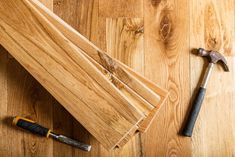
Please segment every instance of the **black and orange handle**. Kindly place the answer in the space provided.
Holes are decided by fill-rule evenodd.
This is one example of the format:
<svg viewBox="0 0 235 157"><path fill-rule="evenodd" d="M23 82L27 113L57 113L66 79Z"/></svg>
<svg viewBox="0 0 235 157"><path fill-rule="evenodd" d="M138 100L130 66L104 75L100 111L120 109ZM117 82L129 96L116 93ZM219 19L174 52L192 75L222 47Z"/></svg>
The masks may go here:
<svg viewBox="0 0 235 157"><path fill-rule="evenodd" d="M22 117L16 116L13 120L13 124L21 128L29 131L35 134L37 134L42 136L49 137L51 130L40 125L33 121Z"/></svg>

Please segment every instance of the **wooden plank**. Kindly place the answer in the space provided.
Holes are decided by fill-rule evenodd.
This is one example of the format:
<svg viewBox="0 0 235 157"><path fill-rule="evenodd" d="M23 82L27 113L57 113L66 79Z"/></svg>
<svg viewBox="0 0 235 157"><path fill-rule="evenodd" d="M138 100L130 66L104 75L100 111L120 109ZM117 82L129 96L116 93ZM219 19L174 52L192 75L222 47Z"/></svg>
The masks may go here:
<svg viewBox="0 0 235 157"><path fill-rule="evenodd" d="M132 68L136 71L143 74L144 70L144 51L143 47L144 41L144 32L143 28L144 26L143 22L143 18L107 18L106 21L106 36L107 50L107 54L120 61Z"/></svg>
<svg viewBox="0 0 235 157"><path fill-rule="evenodd" d="M70 25L74 28L75 28L83 35L93 42L96 43L96 38L97 37L96 29L92 27L97 25L95 23L96 17L98 18L98 0L71 0L69 1L58 1L58 3L54 3L54 12L58 15ZM108 154L106 148L105 150L102 146L88 131L84 130L82 126L78 124L76 120L72 120L74 125L69 125L67 126L68 130L66 134L83 141L86 143L90 143L92 145L92 149L90 153L85 152L75 148L71 148L64 151L63 150L62 152L60 147L54 147L54 150L59 153L55 154L55 156L61 157L74 155L74 157L79 156L86 157L101 156L105 156L105 154ZM82 11L77 11L76 14L71 15L71 14L68 10L80 10L82 7ZM57 119L57 123L61 123L62 125L65 121L67 121L62 118L61 119ZM73 119L68 112L66 117L70 117L70 119ZM75 4L80 4L78 5L73 5ZM75 8L71 9L71 7ZM89 3L84 3L87 2ZM91 8L93 9L88 9Z"/></svg>
<svg viewBox="0 0 235 157"><path fill-rule="evenodd" d="M73 121L75 121L71 114L61 105L57 102L55 100L53 107L53 131L67 136L81 141L83 139L76 137L74 137L73 134L74 131L80 132L81 128L80 130L74 130L73 125ZM57 157L72 156L73 154L74 149L77 149L68 145L61 143L57 141L53 141L53 156ZM89 143L89 141L86 141L86 143Z"/></svg>
<svg viewBox="0 0 235 157"><path fill-rule="evenodd" d="M76 41L78 41L77 38L80 38L79 34L75 32L75 31L65 24L64 25L60 24L63 23L62 21L58 19L56 22L55 18L56 19L56 17L49 13L47 14L45 14L45 12L43 8L39 6L38 8L40 9L42 13L50 19L50 21L54 23L59 28L63 28L62 31L70 39L76 42L78 44L75 45L80 46L81 43L79 42ZM140 126L140 130L143 131L144 131L148 128L156 114L159 108L159 103L158 106L152 113L151 111L151 116L145 121L142 122ZM162 94L162 102L160 103L161 105L164 101L164 97L166 97L166 93L165 92L163 96ZM76 38L71 38L71 36L74 36L74 33L78 34ZM158 87L158 89L154 91L157 93L157 91L161 91ZM134 103L134 100L127 95L128 99L129 97ZM126 89L122 87L121 91ZM64 26L67 26L68 29L64 29L67 28ZM87 43L84 43L84 45L87 45ZM140 109L144 109L141 107L140 105ZM147 116L146 110L144 110ZM154 87L154 86L152 83L151 85ZM133 46L134 45L135 47L135 44L131 45ZM118 82L116 81L111 81L114 82ZM135 105L138 106L138 103ZM67 30L71 30L70 32ZM122 67L126 68L125 66ZM86 48L85 48L86 50L88 49ZM142 58L141 55L140 58ZM128 69L128 70L132 71L129 69ZM59 21L60 23L57 22ZM67 35L70 34L72 35ZM142 79L144 80L143 77ZM124 93L125 95L125 90ZM36 6L38 6L37 4ZM52 18L53 16L54 18ZM147 80L146 82L148 82ZM48 16L49 15L51 16Z"/></svg>
<svg viewBox="0 0 235 157"><path fill-rule="evenodd" d="M102 18L102 17L109 18L127 17L133 18L137 17L143 17L143 0L119 0L118 2L115 0L99 0L99 17Z"/></svg>
<svg viewBox="0 0 235 157"><path fill-rule="evenodd" d="M108 54L114 58L128 65L141 73L142 71L143 73L144 62L143 41L143 18L107 18L106 21L106 34L107 54ZM124 146L132 137L136 132L136 130L132 130L127 137L117 144L119 148ZM138 125L138 131L140 127L142 132L143 131L149 127L147 126ZM145 119L149 116L149 114L152 110L146 115L148 116ZM149 121L147 121L147 124L150 125ZM144 119L144 123L146 123Z"/></svg>
<svg viewBox="0 0 235 157"><path fill-rule="evenodd" d="M8 155L8 151L9 147L7 133L7 128L4 122L6 122L7 112L7 93L8 95L7 88L7 65L8 59L6 50L1 46L0 47L0 84L0 88L2 89L0 92L0 129L0 138L2 139L0 142L0 156L6 156Z"/></svg>
<svg viewBox="0 0 235 157"><path fill-rule="evenodd" d="M206 0L206 1L198 0L200 1L190 1L190 8L191 11L190 16L190 47L194 48L203 47L211 50L215 50L223 54L226 58L230 69L229 73L224 72L220 65L216 65L213 71L211 78L209 82L207 91L199 116L195 125L192 141L192 156L197 156L206 157L211 156L215 157L226 156L233 156L235 153L235 149L234 145L235 141L235 130L234 125L235 116L233 112L235 110L234 101L235 94L234 77L235 62L234 53L235 40L234 35L235 21L235 0L217 1ZM198 86L199 82L201 81L202 75L208 63L208 61L194 55L191 55L190 59L191 67L191 90L193 95Z"/></svg>
<svg viewBox="0 0 235 157"><path fill-rule="evenodd" d="M61 145L60 143L55 143L53 144L54 156L58 157L71 156L83 156L81 157L89 156L90 153L96 152L94 141L96 141L96 143L99 143L88 131L84 129L84 127L73 118L70 113L66 111L63 107L57 107L57 105L54 109L55 113L57 113L54 118L53 123L54 121L54 128L55 132L57 132L61 133L85 143L88 143L92 145L92 151L89 153L84 152L78 149L68 146ZM82 16L89 17L90 17L90 13L92 13L89 9L90 5L83 5L79 4L80 0L74 0L64 1L54 0L53 11L58 15L64 19L65 21L75 28L80 29L81 25L85 25L88 23L84 21L80 22L82 18L86 19ZM83 6L83 10L82 14L78 14L81 12L79 11ZM91 26L93 25L92 23Z"/></svg>
<svg viewBox="0 0 235 157"><path fill-rule="evenodd" d="M18 115L20 115L37 121L47 127L51 128L52 124L50 120L52 115L52 101L53 99L51 95L47 93L37 81L25 71L23 67L19 65L20 64L13 59L8 60L7 77L8 97L7 108L8 108L6 113L8 120L6 124L7 126L7 130L8 146L8 155L17 156L25 156L27 157L36 155L49 157L53 154L52 145L52 140L48 140L42 137L38 137L30 133L18 129L11 125L12 117ZM11 147L15 145L18 147Z"/></svg>
<svg viewBox="0 0 235 157"><path fill-rule="evenodd" d="M117 23L118 19L120 24L125 18L130 21L135 19L142 20L143 18L143 11L142 13L143 5L143 1L141 0L133 1L129 0L123 1L117 1L110 3L112 1L106 0L101 0L99 4L99 27L100 33L99 31L100 40L99 45L104 51L105 49L107 54L114 58L118 58L120 61L116 60L116 61L120 67L126 70L131 68L124 66L123 62L142 73L142 64L137 65L132 63L135 62L141 61L141 56L143 56L143 50L139 48L143 47L143 36L141 32L137 35L129 33L129 35L125 30L122 32L125 37L126 38L118 41L114 39L120 39L121 32L119 32L120 27L124 28L126 25L118 27ZM135 132L134 129L123 141L119 142L119 149L116 149L114 156L141 156L141 146L139 132L132 137ZM125 53L116 49L129 49L129 56L125 56L128 58L120 57ZM110 10L120 10L117 12L110 12ZM125 46L124 48L120 45L125 42ZM129 40L135 42L131 46L131 42L128 42ZM141 27L141 22L136 25ZM132 37L140 37L137 39L130 38ZM133 72L133 69L131 69L132 72L136 74L136 72ZM136 58L131 58L135 56L136 53ZM136 2L136 5L132 4ZM108 25L112 23L114 25ZM134 52L138 50L140 52ZM130 62L126 60L132 60ZM112 51L116 50L118 51Z"/></svg>
<svg viewBox="0 0 235 157"><path fill-rule="evenodd" d="M93 61L90 58L90 57L85 54L90 61L98 68L102 71L101 72L109 78L111 78L111 82L128 98L135 106L147 116L146 120L143 120L140 125L137 125L141 128L138 130L143 131L145 131L149 126L150 125L153 118L159 107L157 105L156 109L155 109L147 102L135 94L132 90L127 87L114 76L111 75L113 74L108 74L107 70L106 70L98 65ZM41 11L42 12L43 12L43 8L38 7ZM150 119L148 116L151 113ZM78 43L77 46L80 46ZM128 141L127 139L124 141ZM52 20L51 20L52 22L54 21ZM129 135L128 135L129 137L131 136ZM77 39L72 39L75 40ZM69 35L68 37L70 37ZM154 111L152 110L154 109ZM44 13L45 15L45 12Z"/></svg>
<svg viewBox="0 0 235 157"><path fill-rule="evenodd" d="M92 58L97 62L100 64L112 74L126 84L137 93L148 101L152 104L156 105L155 106L159 104L160 98L157 94L152 91L144 84L137 79L129 72L128 72L130 69L127 70L126 67L121 65L123 63L115 61L88 40L58 17L50 12L45 8L44 8L37 3L37 1L32 1L35 6L42 12L44 13L44 14L47 18L51 22L69 39L83 50ZM147 79L146 82L148 82Z"/></svg>
<svg viewBox="0 0 235 157"><path fill-rule="evenodd" d="M53 0L38 0L49 9L53 11Z"/></svg>
<svg viewBox="0 0 235 157"><path fill-rule="evenodd" d="M93 49L98 49L95 51L101 51L87 41L85 43L85 39L82 39L82 38L79 34L66 24L55 16L36 3L34 3L41 12L52 22L61 29L65 36L74 41L77 46L80 46L82 42L82 48L86 51L91 51L92 48ZM119 61L120 62L117 62L122 68L128 71L131 75L136 76L132 78L139 78L137 79L142 81L141 82L156 93L160 93L161 95L161 100L158 104L154 104L156 105L156 110L155 108L152 112L151 110L151 115L147 117L144 121L141 122L139 130L142 131L146 131L147 129L158 112L159 108L160 105L163 104L167 94L166 92L149 81L148 81L129 68ZM116 83L115 84L119 89L121 91L130 99L131 99L133 103L137 106L141 108L139 109L144 111L145 115L148 115L148 111L141 106L135 103L136 100L133 100L132 95L127 94L130 93L129 89L127 88L123 85L120 86L121 83L116 84ZM106 70L101 70L106 76L107 72L104 71ZM115 79L115 76L112 76L112 80ZM90 54L93 58L94 58L94 55ZM112 74L108 74L108 77L110 77L109 75L113 75ZM111 82L118 82L117 81L117 80L113 81ZM91 49L89 49L87 48L91 47ZM145 103L146 105L146 102L142 102ZM140 58L142 58L141 55ZM94 62L93 63L96 65Z"/></svg>
<svg viewBox="0 0 235 157"><path fill-rule="evenodd" d="M206 44L204 34L205 30L204 22L205 18L204 12L208 11L208 6L215 6L211 14L216 18L212 18L208 21L215 19L219 24L215 27L208 26L206 31L212 33L212 36L216 36L216 40L223 44L220 46L216 45L223 54L226 55L230 68L230 73L223 73L219 67L215 67L213 77L210 81L207 95L197 123L192 141L192 152L189 156L232 156L234 154L234 113L234 78L234 30L234 2L228 1L222 2L214 0L196 1L188 1L189 5L182 4L177 1L167 1L147 0L144 2L150 2L158 8L153 7L148 11L153 13L145 15L154 20L159 20L158 15L157 8L160 10L158 6L166 3L171 7L173 3L180 6L184 10L189 7L190 15L181 16L182 18L190 16L190 22L190 48L205 47L210 48ZM73 128L71 122L73 118L61 107L56 102L52 102L57 107L54 107L54 129L59 132L85 141L92 144L93 148L91 153L85 153L79 150L54 141L53 146L54 156L58 157L63 156L95 157L99 156L106 157L139 157L148 155L153 156L181 156L177 152L182 151L189 152L191 148L186 149L185 145L178 147L178 141L170 140L172 136L176 136L177 131L172 132L173 123L170 128L165 125L169 125L163 117L166 113L160 113L155 120L154 125L166 126L168 128L161 129L156 127L152 128L147 132L148 136L153 135L151 139L137 135L127 144L122 148L108 153L92 136L84 135L86 132L82 129L78 128L77 122ZM17 141L28 141L28 134L20 131L12 132L12 127L8 127L2 119L8 115L13 116L11 106L6 107L2 102L0 114L1 116L0 126L1 138L0 143L6 143L0 146L0 150L5 151L4 155L0 153L0 156L10 156L9 153L13 156L24 156L23 151L18 151L22 148L14 147L11 145L20 146L21 143ZM63 18L69 18L70 24L72 20L77 21L73 26L89 39L90 37L85 35L98 31L99 29L90 30L86 32L86 27L89 28L88 22L80 22L80 18L94 20L94 18L90 18L92 11L86 8L90 5L83 3L81 5L80 1L86 2L86 0L56 0L55 5L67 3L65 8L60 7L61 15L64 11ZM138 1L132 3L120 0L121 1L113 1L108 6L112 6L111 12L107 12L103 9L108 18L132 17L137 17L139 5ZM159 62L154 64L156 67L147 66L146 75L155 82L167 87L169 83L166 83L169 73L168 68L165 67L165 60L161 60L167 53L161 53L160 58L154 57L151 62ZM191 85L190 87L192 95L204 68L204 60L193 55L190 58L190 67ZM18 70L23 71L23 68L15 68L16 64L12 60L10 63L1 56L7 57L5 50L0 50L0 69L4 69L3 61L8 63L7 69L14 68L13 73ZM71 15L67 7L72 7L68 4L74 4L74 1L78 1L77 5L74 5L74 9L82 7L85 9L80 13ZM3 93L0 97L5 97L12 92L14 92L15 97L25 97L21 99L28 99L26 94L19 94L11 90ZM14 81L17 82L32 80L27 76L17 73L17 77L22 77ZM168 107L174 107L178 109L178 105L168 103L167 109L163 107L160 112L172 112ZM106 48L106 43L98 39L93 41L100 47ZM38 117L43 118L41 113L36 110L36 115L30 117L37 121ZM155 34L159 34L158 29L153 28L153 41L157 40ZM162 75L157 75L156 69L164 68ZM0 70L0 82L5 82L3 78L4 72ZM170 90L170 96L171 100L175 98L174 90ZM17 115L22 113L15 106L14 111ZM48 140L45 140L43 144L44 148L53 143L48 144ZM49 122L40 121L43 125L50 126ZM156 46L152 46L154 53L158 53ZM24 108L24 116L28 115L28 109ZM136 4L124 9L125 4ZM12 140L5 140L9 133ZM155 23L150 27L157 27L159 23ZM114 8L118 6L122 6L119 11ZM38 137L32 136L32 143ZM18 88L22 88L22 86L15 85L14 89ZM17 101L13 102L11 96L8 96L12 104ZM105 32L100 39L105 40ZM183 111L175 110L177 115ZM89 16L85 15L87 10L89 10ZM1 98L0 102L8 101ZM183 53L188 56L189 51ZM224 34L225 39L222 39L222 34ZM16 140L15 135L20 139ZM51 121L51 117L46 120ZM151 153L146 153L146 151L151 151ZM37 156L36 152L32 155ZM104 26L106 21L104 17ZM167 62L168 65L173 62ZM152 146L147 148L144 146ZM94 0L89 0L89 3ZM104 43L104 45L97 44ZM46 156L41 154L39 156ZM59 112L58 116L55 115Z"/></svg>
<svg viewBox="0 0 235 157"><path fill-rule="evenodd" d="M15 128L11 124L12 117L17 115L24 116L31 118L48 127L52 127L52 98L49 93L45 91L43 87L38 83L32 77L16 60L11 57L5 49L0 48L0 65L0 76L1 88L3 93L0 94L1 100L0 123L1 131L0 136L1 140L0 145L0 156L26 156L24 157L38 155L47 157L53 155L52 146L53 145L52 140L48 140L34 136ZM48 3L51 0L47 0Z"/></svg>
<svg viewBox="0 0 235 157"><path fill-rule="evenodd" d="M142 76L137 73L133 72L133 70L124 64L119 64L124 68L131 74L136 78L146 85L147 87L156 93L158 93L161 98L161 99L157 107L146 117L144 121L142 121L139 125L139 130L143 132L147 131L150 126L160 110L160 109L163 105L167 99L169 94L168 91L164 90L153 82L149 80L148 80Z"/></svg>
<svg viewBox="0 0 235 157"><path fill-rule="evenodd" d="M189 14L188 1L184 0L168 1L170 0L162 1L150 1L146 0L144 3L144 28L145 46L144 44L145 52L145 75L153 81L156 82L165 87L169 90L169 98L159 114L149 129L147 133L142 135L144 143L143 148L144 156L191 156L191 144L189 139L183 138L178 135L182 124L189 101L189 82L190 84L189 75L189 39L188 35L189 31L189 25L188 27L189 18L187 15Z"/></svg>
<svg viewBox="0 0 235 157"><path fill-rule="evenodd" d="M38 78L39 82L43 84L59 101L67 105L65 106L79 121L79 118L85 127L108 148L112 148L116 142L123 138L127 131L142 118L142 115L131 105L124 99L118 96L119 93L112 92L112 97L107 96L110 94L103 92L108 101L104 101L100 96L93 92L90 92L90 88L95 86L96 91L100 93L103 89L116 91L107 83L103 77L93 69L95 69L83 56L79 56L78 49L76 49L67 45L68 41L64 44L63 43L66 39L60 34L32 8L30 4L26 2L27 6L23 3L19 1L8 3L1 2L5 7L9 7L9 11L3 11L6 9L1 8L1 18L5 21L1 21L3 28L2 33L6 31L12 35L14 34L14 38L22 43L26 42L27 43L22 45L27 51L32 51L33 44L38 45L20 35L19 33L24 33L24 36L30 36L30 32L27 31L20 27L20 23L15 25L15 22L6 17L13 12L14 5L21 6L24 11L25 21L24 22L36 25L40 31L32 29L33 35L38 34L39 37L34 40L40 41L46 45L47 42L52 44L45 49L40 49L33 47L37 51L30 53L34 56L37 56L37 62L34 61L28 53L17 45L13 48L9 46L9 43L16 43L10 38L9 34L5 34L2 42L5 47L10 50L14 57L18 59L23 64L26 69L30 70L34 77ZM103 112L101 108L98 107L101 105L92 106L92 110L87 108L87 104L92 104L92 101L96 102L96 104L102 103L102 108L106 107L110 114L103 117L98 118L92 111L99 112ZM102 132L107 132L106 136L111 134L112 138L108 140L102 135L98 135L99 133L95 130L89 125L94 123L96 127L102 125L99 130ZM93 81L94 84L88 88L83 85L85 80L92 82L92 78L103 85L101 88L97 82ZM116 103L118 99L129 111L119 110L119 113L114 110L119 108L120 104ZM81 114L82 113L76 114L76 110L83 109L91 112L89 116ZM59 71L53 68L47 69L48 72L41 68L44 66L48 67L49 63L51 67L56 66ZM123 117L117 121L110 123L113 116ZM78 91L82 91L86 93L82 99L86 104L82 104L81 100L77 99L77 97L81 99L82 93ZM54 91L55 87L51 81L58 83L58 92ZM64 68L63 70L51 57L55 57L56 61L61 63ZM96 95L94 101L90 97L86 98L89 94ZM79 64L86 70L87 74L75 64ZM41 35L47 36L47 33L49 33L51 37L43 39ZM72 83L63 82L65 76ZM67 86L73 94L66 92L65 86ZM31 16L32 11L39 21L37 21ZM77 61L69 59L68 52ZM39 22L44 25L43 30L37 23ZM15 54L16 50L21 50L22 54L18 55L19 53ZM63 49L56 46L56 43L60 43ZM17 32L8 25L9 24L18 30ZM27 7L31 7L31 13L28 11ZM39 75L41 70L43 72L43 76ZM48 58L47 62L44 62L44 58ZM87 78L82 79L81 75L87 77ZM80 85L73 89L75 84ZM51 76L53 75L58 79L56 80ZM63 97L59 94L59 92L63 93ZM69 61L70 62L72 66L68 66ZM70 98L69 100L64 99L65 97ZM30 61L30 66L26 63ZM38 68L37 73L34 68ZM59 74L63 72L63 77ZM65 54L64 49L68 50ZM73 76L69 74L73 72ZM45 32L45 27L48 32ZM80 103L80 106L75 104ZM92 120L93 117L97 120ZM87 117L88 117L84 119L81 117ZM18 13L13 15L19 15ZM43 54L47 52L47 55ZM75 69L77 73L74 73ZM114 96L117 99L113 99ZM54 41L51 40L52 37ZM78 77L76 76L80 73ZM24 56L24 58L20 57Z"/></svg>
<svg viewBox="0 0 235 157"><path fill-rule="evenodd" d="M167 94L164 90L157 89L154 84L147 81L142 77L135 73L130 69L132 68L140 73L144 74L144 48L143 50L144 40L143 19L139 18L107 18L106 23L106 33L107 53L111 56L115 58L125 64L121 64L121 66L140 80L145 83L146 86L155 92L161 96L161 101L158 106L154 109L148 117L137 126L139 126L139 130L143 132L147 130L157 113L161 104L164 103L165 98ZM124 66L127 65L131 68Z"/></svg>
<svg viewBox="0 0 235 157"><path fill-rule="evenodd" d="M54 12L66 22L70 24L74 29L79 30L79 32L83 34L83 36L84 36L89 39L93 41L92 42L96 43L97 39L98 30L96 29L98 24L98 15L99 15L98 11L99 3L98 5L98 0L71 0L67 1L63 0L64 1L59 0L55 0L54 5Z"/></svg>
<svg viewBox="0 0 235 157"><path fill-rule="evenodd" d="M133 128L125 138L117 144L116 148L121 148L130 141L131 137L132 139L134 135L137 134L137 129L138 131L139 126L136 126L136 128Z"/></svg>
<svg viewBox="0 0 235 157"><path fill-rule="evenodd" d="M121 17L125 17L129 19L135 19L133 18L143 19L143 0L137 0L133 1L131 0L127 0L123 1L123 0L118 1L100 0L99 3L99 14L100 12L99 19L99 45L103 50L107 51L106 53L112 57L117 57L118 53L123 53L121 52L117 52L117 51L113 52L108 50L111 46L115 46L119 48L118 45L113 45L109 44L109 41L113 41L114 39L119 37L120 34L114 34L116 35L109 34L107 33L111 33L109 28L107 24L108 19L121 19ZM139 133L132 137L133 138L127 137L127 138L126 142L125 139L118 144L122 147L120 148L115 150L113 155L111 156L120 157L124 156L131 157L138 157L142 156L142 146L141 139ZM121 68L127 69L122 62L119 61L118 64ZM131 51L139 50L135 48L129 51L130 55L135 53ZM141 46L143 41L139 40L138 46ZM139 54L143 53L142 49L141 52L136 54L137 60ZM143 65L138 65L140 71L141 73L142 68L140 67ZM132 56L127 56L130 58L125 58L125 60L131 59ZM132 65L132 67L137 69L136 65ZM126 48L130 48L130 43ZM130 62L126 62L130 66L131 66ZM111 10L117 10L115 11L109 11ZM117 58L120 59L122 58ZM132 69L130 70L133 71Z"/></svg>
<svg viewBox="0 0 235 157"><path fill-rule="evenodd" d="M54 6L54 13L61 17L64 20L70 25L77 30L83 35L94 42L96 41L97 34L95 29L94 28L96 22L97 24L96 18L98 18L98 0L70 0L68 1L55 1ZM97 156L101 153L100 150L101 145L88 131L84 130L84 129L80 123L79 125L75 119L73 121L73 125L69 125L67 126L68 130L72 130L71 131L67 131L66 134L72 136L76 139L82 140L86 143L90 143L92 145L92 149L90 153L87 153L78 149L74 148L72 148L66 151L60 151L60 148L55 148L54 146L55 151L60 152L61 153L57 153L57 156L60 157L67 156L67 152L68 152L72 155L77 156L87 157L92 156ZM57 120L57 123L63 123L67 121L62 118L59 120ZM73 119L68 112L66 117L70 117L70 119ZM73 15L71 15L71 12L73 12ZM106 151L104 148L102 149Z"/></svg>
<svg viewBox="0 0 235 157"><path fill-rule="evenodd" d="M150 112L151 112L151 114L149 118L148 116L146 120L142 121L140 125L137 125L141 128L138 130L142 131L145 131L150 125L157 112L159 108L159 104L154 111L150 111L147 110L141 106L140 106L138 102L136 103L135 104L136 100L135 100L131 97L129 97L133 95L130 95L132 93L130 93L131 92L125 89L127 88L122 88L125 87L124 85L121 85L122 87L117 87L121 90L120 91L124 92L124 93L127 97L132 100L132 101L135 105L135 106L139 107L140 110L144 110L143 111L147 117L149 113ZM126 137L125 142L122 142L122 146L126 143L131 136L132 135L128 135L129 138L127 138ZM47 15L42 7L37 7L42 11L40 12L44 12L44 15ZM54 23L57 24L56 26L59 24L54 20L52 18L48 18ZM67 35L68 34L70 33L66 33L65 36L66 34L69 39L74 35L72 33L71 36ZM162 102L164 102L164 99L165 95L162 95ZM71 39L74 41L77 41L76 38ZM79 42L77 45L78 46L80 46ZM101 69L102 72L105 72L103 71L105 70ZM92 62L92 63L96 65L96 63ZM112 79L116 78L114 77L116 76L112 77ZM113 82L117 82L117 80L115 81L111 81ZM134 132L135 132L135 130L131 131ZM140 58L142 58L141 55ZM108 72L103 73L106 74L106 73ZM142 79L144 80L143 77ZM36 6L38 6L37 4ZM65 32L64 30L63 32ZM125 67L124 65L123 67ZM146 82L148 82L147 80ZM119 82L118 84L120 84ZM127 95L125 94L127 94L129 95ZM146 103L145 101L144 103ZM161 102L160 104L162 104ZM88 57L89 59L89 56ZM141 101L140 102L141 104ZM120 147L120 144L119 145Z"/></svg>

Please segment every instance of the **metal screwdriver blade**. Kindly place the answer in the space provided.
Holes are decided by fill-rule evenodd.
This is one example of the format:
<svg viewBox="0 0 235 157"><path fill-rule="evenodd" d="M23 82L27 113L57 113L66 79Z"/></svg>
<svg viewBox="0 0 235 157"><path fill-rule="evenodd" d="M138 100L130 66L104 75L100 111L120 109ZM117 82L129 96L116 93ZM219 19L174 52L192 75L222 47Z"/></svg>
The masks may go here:
<svg viewBox="0 0 235 157"><path fill-rule="evenodd" d="M58 135L54 133L52 133L51 131L50 136L59 141L67 144L78 148L85 151L89 152L91 149L91 145L85 144L75 140L62 135Z"/></svg>

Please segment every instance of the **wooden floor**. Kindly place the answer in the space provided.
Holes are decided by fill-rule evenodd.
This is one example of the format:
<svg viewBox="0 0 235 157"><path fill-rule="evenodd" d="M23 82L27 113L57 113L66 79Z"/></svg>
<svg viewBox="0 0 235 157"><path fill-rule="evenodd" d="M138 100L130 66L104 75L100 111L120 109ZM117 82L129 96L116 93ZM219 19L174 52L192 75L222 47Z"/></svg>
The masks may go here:
<svg viewBox="0 0 235 157"><path fill-rule="evenodd" d="M170 93L169 98L150 128L145 134L138 134L121 149L109 152L102 147L49 93L19 65L17 61L13 58L1 47L0 52L0 157L110 157L192 157L235 157L235 151L235 35L235 0L158 0L42 0L43 3L98 46L105 50L114 57L120 60L153 81L168 89ZM185 120L185 116L190 105L190 99L201 77L201 73L205 70L207 61L192 54L191 49L200 47L217 50L227 57L230 73L225 73L219 65L215 67L209 84L207 93L192 138L183 137L178 135ZM15 128L11 124L11 117L18 115L30 118L45 126L52 128L54 131L91 144L93 147L91 152L87 153L52 140L39 137Z"/></svg>

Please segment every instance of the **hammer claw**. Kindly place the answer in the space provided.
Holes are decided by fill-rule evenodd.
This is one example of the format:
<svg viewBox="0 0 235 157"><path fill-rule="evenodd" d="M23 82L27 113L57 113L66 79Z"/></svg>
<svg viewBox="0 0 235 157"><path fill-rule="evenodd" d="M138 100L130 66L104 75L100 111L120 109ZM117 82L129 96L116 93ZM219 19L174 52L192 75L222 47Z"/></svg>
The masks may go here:
<svg viewBox="0 0 235 157"><path fill-rule="evenodd" d="M221 63L224 70L224 71L229 72L229 68L226 60L224 58L219 62Z"/></svg>

